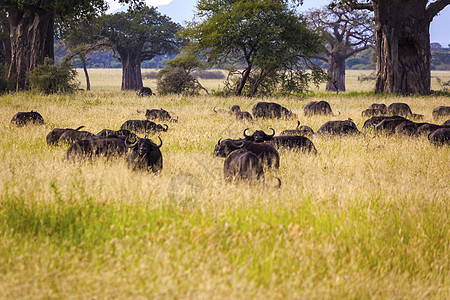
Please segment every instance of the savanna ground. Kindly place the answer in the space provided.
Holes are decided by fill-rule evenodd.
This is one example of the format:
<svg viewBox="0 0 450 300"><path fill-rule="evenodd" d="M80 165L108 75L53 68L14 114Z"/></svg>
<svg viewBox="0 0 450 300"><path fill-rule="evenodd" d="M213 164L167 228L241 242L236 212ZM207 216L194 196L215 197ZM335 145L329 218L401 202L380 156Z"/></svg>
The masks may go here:
<svg viewBox="0 0 450 300"><path fill-rule="evenodd" d="M343 298L450 299L449 257L450 223L450 147L436 148L424 137L375 136L373 132L351 137L312 137L318 156L280 150L281 166L279 171L266 171L266 185L226 183L223 178L223 158L212 157L212 151L219 138L241 138L243 129L294 129L297 120L258 120L252 124L236 122L230 115L212 113L213 106L227 108L236 103L248 111L260 99L166 96L139 98L134 92L120 92L120 70L91 70L92 92L47 96L24 93L0 96L0 299L79 298L263 298L338 299ZM67 146L48 146L44 138L53 127L74 128L84 124L86 130L96 133L105 128L118 129L125 120L145 118L138 110L163 107L179 117L179 123L169 123L169 131L161 133L164 168L160 175L130 171L122 159L78 163L63 161ZM364 120L359 113L373 103L407 102L414 113L425 114L425 121L441 124L446 119L432 120L431 109L441 105L450 105L449 96L410 97L378 96L354 91L369 91L374 82L359 83L355 77L363 71L348 72L348 95L317 94L307 98L265 98L290 108L298 114L298 120L316 130L328 120L352 118L361 130ZM303 107L309 100L327 100L339 117L303 117ZM9 123L15 113L34 109L47 121L45 126L12 127ZM282 178L282 187L275 190L273 175ZM202 82L209 88L219 88L221 81ZM432 74L450 81L450 71ZM144 85L156 88L155 81L145 81ZM433 89L439 88L433 78Z"/></svg>

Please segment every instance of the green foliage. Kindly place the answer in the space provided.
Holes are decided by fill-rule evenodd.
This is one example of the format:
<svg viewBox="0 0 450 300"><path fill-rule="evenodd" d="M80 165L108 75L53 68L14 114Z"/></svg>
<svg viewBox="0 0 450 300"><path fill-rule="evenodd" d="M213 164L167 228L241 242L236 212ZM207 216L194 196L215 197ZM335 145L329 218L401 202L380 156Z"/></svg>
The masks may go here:
<svg viewBox="0 0 450 300"><path fill-rule="evenodd" d="M36 67L32 70L28 72L28 77L30 82L31 88L39 92L47 94L58 93L72 93L78 88L78 84L75 80L76 76L76 72L72 65L66 62L57 64L54 64L52 60L47 59L44 64Z"/></svg>
<svg viewBox="0 0 450 300"><path fill-rule="evenodd" d="M228 77L232 80L228 85L230 93L233 89L236 95L244 94L248 96L253 96L259 93L259 89L265 90L270 87L270 91L281 82L281 73L304 68L305 64L309 62L309 57L321 51L322 47L321 41L318 35L307 28L305 20L294 11L290 5L291 1L267 1L261 0L241 1L229 0L225 1L213 0L203 0L198 2L197 7L199 19L188 24L182 35L191 40L190 48L198 54L206 56L209 63L220 67L244 65L245 71L239 73L233 70L232 75L237 75L239 79Z"/></svg>

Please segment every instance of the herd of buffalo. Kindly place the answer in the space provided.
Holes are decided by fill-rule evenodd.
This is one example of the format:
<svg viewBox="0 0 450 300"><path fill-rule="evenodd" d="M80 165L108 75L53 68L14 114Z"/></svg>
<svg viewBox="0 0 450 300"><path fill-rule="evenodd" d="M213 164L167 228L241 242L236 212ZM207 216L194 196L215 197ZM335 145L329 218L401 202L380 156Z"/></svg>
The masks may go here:
<svg viewBox="0 0 450 300"><path fill-rule="evenodd" d="M70 145L65 156L68 160L102 157L125 156L129 168L136 170L144 170L157 173L162 170L163 160L161 151L162 141L160 136L158 145L147 137L141 139L136 135L167 131L169 126L165 124L161 125L151 121L156 120L167 122L178 122L178 116L175 120L167 111L162 109L145 110L146 120L129 120L123 123L119 130L104 129L96 134L82 130L83 125L75 129L67 128L56 128L49 132L46 138L47 145L55 145L63 143ZM269 134L261 130L257 130L251 134L245 128L242 139L220 139L214 149L214 156L225 157L224 166L224 176L226 180L264 180L264 168L280 168L280 156L278 150L282 148L316 154L317 150L310 138L313 134L339 135L362 134L352 119L343 120L328 121L324 124L314 133L313 129L298 122L296 129L282 131L277 137L273 128ZM372 128L377 133L394 134L412 136L427 135L430 142L437 146L450 145L450 119L441 124L435 124L424 122L417 122L423 120L423 115L413 114L409 106L405 103L393 103L388 106L384 104L373 104L367 109L362 112L362 116L369 117L362 126L365 130ZM296 114L290 110L276 103L270 102L258 102L252 109L252 114L241 110L238 105L232 106L229 110L213 108L214 113L228 113L236 116L237 120L251 121L255 118L295 118ZM323 115L334 115L329 103L325 101L311 101L304 106L304 116ZM10 123L16 126L23 126L31 123L36 124L44 124L44 119L37 111L17 113L12 119ZM434 109L432 114L435 119L450 117L450 106L441 106ZM279 187L282 181L277 178Z"/></svg>

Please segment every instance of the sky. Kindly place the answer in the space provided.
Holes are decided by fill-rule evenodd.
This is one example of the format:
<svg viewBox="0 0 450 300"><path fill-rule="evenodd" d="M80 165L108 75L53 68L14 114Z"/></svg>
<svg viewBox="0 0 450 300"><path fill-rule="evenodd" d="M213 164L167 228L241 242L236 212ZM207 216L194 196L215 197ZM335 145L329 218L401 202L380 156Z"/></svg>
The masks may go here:
<svg viewBox="0 0 450 300"><path fill-rule="evenodd" d="M183 25L188 21L192 20L194 13L197 0L146 0L148 5L156 6L161 13L167 15L174 21ZM432 22L430 28L430 38L431 42L437 42L446 48L450 43L450 33L447 31L450 26L450 4L436 16ZM304 0L301 9L303 11L309 9L322 7L330 3L330 0ZM108 13L111 13L121 8L121 5L117 2L113 0L107 0L110 6Z"/></svg>

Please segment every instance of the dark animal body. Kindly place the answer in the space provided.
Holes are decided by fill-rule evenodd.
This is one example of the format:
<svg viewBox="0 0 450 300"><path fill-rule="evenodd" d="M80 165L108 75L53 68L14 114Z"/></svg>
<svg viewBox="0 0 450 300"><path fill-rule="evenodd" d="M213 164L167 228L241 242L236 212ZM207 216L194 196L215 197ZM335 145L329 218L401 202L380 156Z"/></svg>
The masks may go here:
<svg viewBox="0 0 450 300"><path fill-rule="evenodd" d="M137 95L141 97L144 96L152 96L153 94L152 90L150 89L152 88L146 87L142 87L138 92L137 90Z"/></svg>
<svg viewBox="0 0 450 300"><path fill-rule="evenodd" d="M64 143L71 145L75 144L76 142L84 139L91 136L94 136L94 134L90 132L86 131L72 130L68 130L64 132L63 132L59 138L59 142Z"/></svg>
<svg viewBox="0 0 450 300"><path fill-rule="evenodd" d="M163 167L163 161L162 154L160 148L162 145L162 141L159 137L160 143L161 144L157 145L151 140L146 138L142 138L131 144L125 143L131 149L127 155L126 160L129 167L134 170L152 171L152 172L156 173L161 171Z"/></svg>
<svg viewBox="0 0 450 300"><path fill-rule="evenodd" d="M259 143L266 141L271 140L271 138L275 136L275 131L273 128L269 128L272 130L272 134L267 134L263 131L261 130L257 130L251 135L247 135L246 132L249 129L247 128L246 128L243 133L245 140L254 142Z"/></svg>
<svg viewBox="0 0 450 300"><path fill-rule="evenodd" d="M440 128L434 131L428 135L428 138L430 142L437 146L450 145L450 128L446 127L447 128Z"/></svg>
<svg viewBox="0 0 450 300"><path fill-rule="evenodd" d="M403 116L408 117L413 114L408 104L404 103L393 103L389 105L387 109L388 114L392 116Z"/></svg>
<svg viewBox="0 0 450 300"><path fill-rule="evenodd" d="M277 149L283 148L291 150L301 150L302 152L306 152L314 154L317 154L317 151L312 141L306 137L302 136L275 136L270 140L267 142L271 144Z"/></svg>
<svg viewBox="0 0 450 300"><path fill-rule="evenodd" d="M137 135L128 130L117 130L103 129L94 136L101 137L123 137L127 138L132 141L137 140Z"/></svg>
<svg viewBox="0 0 450 300"><path fill-rule="evenodd" d="M24 126L30 124L36 124L40 125L44 124L44 119L38 112L32 111L28 112L19 112L15 115L13 117L10 122L11 124L19 127Z"/></svg>
<svg viewBox="0 0 450 300"><path fill-rule="evenodd" d="M449 125L440 125L428 123L426 123L419 126L418 126L417 130L417 134L420 135L428 135L434 131L440 128L443 128L450 127L450 123Z"/></svg>
<svg viewBox="0 0 450 300"><path fill-rule="evenodd" d="M152 120L157 119L157 120L173 122L178 122L178 116L177 119L172 118L172 117L169 113L169 112L161 108L159 109L154 109L146 110L146 114L145 115L147 120Z"/></svg>
<svg viewBox="0 0 450 300"><path fill-rule="evenodd" d="M382 121L384 120L399 119L406 121L407 121L407 119L403 117L399 116L374 116L364 122L363 129L369 129L370 127L374 127Z"/></svg>
<svg viewBox="0 0 450 300"><path fill-rule="evenodd" d="M240 112L236 112L236 120L247 121L252 122L253 120L252 116L249 112L245 111L241 112L240 110Z"/></svg>
<svg viewBox="0 0 450 300"><path fill-rule="evenodd" d="M331 107L329 103L325 101L310 101L305 105L304 110L304 116L323 115L333 115L333 113Z"/></svg>
<svg viewBox="0 0 450 300"><path fill-rule="evenodd" d="M55 128L47 134L46 139L47 144L49 145L53 145L58 144L60 138L63 133L67 131L77 131L85 126L81 126L75 129L67 128L64 129L62 128Z"/></svg>
<svg viewBox="0 0 450 300"><path fill-rule="evenodd" d="M131 131L148 133L149 132L156 132L167 131L168 127L165 123L163 127L163 125L157 124L151 121L147 120L128 120L121 125L121 130L127 130Z"/></svg>
<svg viewBox="0 0 450 300"><path fill-rule="evenodd" d="M291 111L284 107L279 104L272 102L258 102L258 103L254 105L252 109L252 113L255 118L288 118L293 117L296 115Z"/></svg>
<svg viewBox="0 0 450 300"><path fill-rule="evenodd" d="M382 120L377 124L374 127L374 128L376 132L381 133L394 134L396 131L396 127L401 124L406 122L413 123L413 122L407 119L403 118L394 117L392 118L387 118Z"/></svg>
<svg viewBox="0 0 450 300"><path fill-rule="evenodd" d="M360 133L355 123L349 118L348 120L342 121L329 121L322 125L317 131L318 134L330 134L334 135L349 134L358 134Z"/></svg>
<svg viewBox="0 0 450 300"><path fill-rule="evenodd" d="M380 111L380 113L384 115L385 114L387 114L387 106L384 104L380 104L374 103L370 105L369 109L375 109L379 111Z"/></svg>
<svg viewBox="0 0 450 300"><path fill-rule="evenodd" d="M443 117L450 116L450 106L440 106L434 109L433 108L432 114L433 118L437 119Z"/></svg>
<svg viewBox="0 0 450 300"><path fill-rule="evenodd" d="M447 120L441 125L446 126L450 126L450 119L448 120Z"/></svg>
<svg viewBox="0 0 450 300"><path fill-rule="evenodd" d="M300 121L297 121L297 128L293 130L285 130L280 133L280 136L306 136L313 135L314 133L314 131L308 126L304 125L300 125Z"/></svg>
<svg viewBox="0 0 450 300"><path fill-rule="evenodd" d="M226 181L233 180L247 180L251 182L255 180L264 180L264 173L262 163L258 156L252 152L245 149L239 149L231 152L226 158L224 162L224 176Z"/></svg>
<svg viewBox="0 0 450 300"><path fill-rule="evenodd" d="M363 111L362 111L361 115L362 117L366 117L379 116L387 114L382 110L377 108L369 108Z"/></svg>
<svg viewBox="0 0 450 300"><path fill-rule="evenodd" d="M71 159L78 158L82 159L84 158L103 157L110 158L116 156L121 156L127 153L127 148L124 139L116 138L104 138L92 136L86 139L80 140L71 145L67 151L66 156L67 159Z"/></svg>
<svg viewBox="0 0 450 300"><path fill-rule="evenodd" d="M228 156L232 151L240 149L245 149L252 152L258 156L258 158L262 160L263 164L269 167L279 168L279 160L280 160L278 151L271 144L265 143L256 143L244 140L236 140L226 139L222 141L220 139L214 150L214 156L224 157Z"/></svg>

